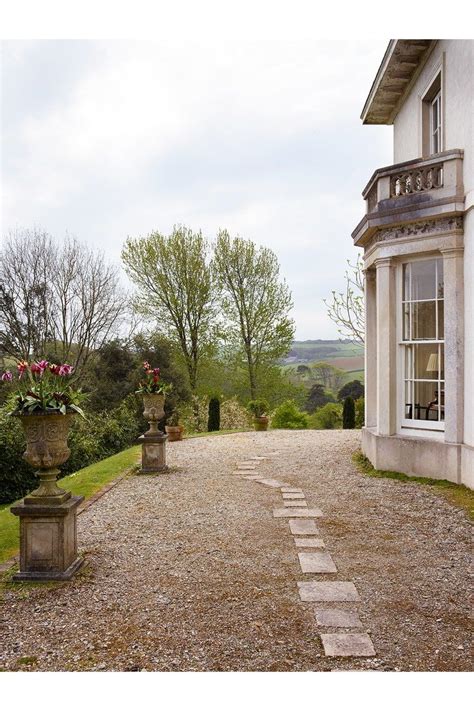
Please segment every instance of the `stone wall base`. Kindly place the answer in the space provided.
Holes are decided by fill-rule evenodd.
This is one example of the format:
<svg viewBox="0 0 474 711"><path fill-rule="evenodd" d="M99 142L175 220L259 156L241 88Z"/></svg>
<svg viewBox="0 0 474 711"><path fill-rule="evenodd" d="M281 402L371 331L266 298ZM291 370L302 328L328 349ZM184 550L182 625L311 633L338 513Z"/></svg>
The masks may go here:
<svg viewBox="0 0 474 711"><path fill-rule="evenodd" d="M470 488L474 488L474 448L465 445L448 443L426 438L397 435L387 436L378 435L375 431L369 428L362 428L362 451L376 469L401 472L408 475L447 480L459 484L464 484Z"/></svg>

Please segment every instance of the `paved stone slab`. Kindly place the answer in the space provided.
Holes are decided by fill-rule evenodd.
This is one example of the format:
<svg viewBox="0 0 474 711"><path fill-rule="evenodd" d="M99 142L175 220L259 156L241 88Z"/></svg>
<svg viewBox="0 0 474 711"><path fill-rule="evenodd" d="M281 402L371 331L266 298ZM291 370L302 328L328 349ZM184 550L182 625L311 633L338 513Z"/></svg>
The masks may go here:
<svg viewBox="0 0 474 711"><path fill-rule="evenodd" d="M240 470L255 470L256 468L256 466L252 464L237 464L237 469Z"/></svg>
<svg viewBox="0 0 474 711"><path fill-rule="evenodd" d="M266 476L262 474L260 475L251 475L243 476L244 479L249 480L260 480L264 478ZM237 473L242 473L240 472L239 472Z"/></svg>
<svg viewBox="0 0 474 711"><path fill-rule="evenodd" d="M295 492L293 493L283 493L282 496L284 500L295 500L304 499L305 497L304 493L300 492Z"/></svg>
<svg viewBox="0 0 474 711"><path fill-rule="evenodd" d="M332 634L321 634L321 638L326 656L337 657L362 657L375 656L375 650L371 639L367 633L336 633Z"/></svg>
<svg viewBox="0 0 474 711"><path fill-rule="evenodd" d="M283 483L277 480L273 479L258 478L257 482L273 488L280 488L282 484Z"/></svg>
<svg viewBox="0 0 474 711"><path fill-rule="evenodd" d="M308 538L310 537L302 538L294 538L296 547L326 548L323 540L318 538Z"/></svg>
<svg viewBox="0 0 474 711"><path fill-rule="evenodd" d="M283 502L285 507L297 507L295 508L302 507L307 507L307 503L305 500L287 501L286 500Z"/></svg>
<svg viewBox="0 0 474 711"><path fill-rule="evenodd" d="M336 573L337 569L331 556L328 552L300 552L298 555L301 568L303 573Z"/></svg>
<svg viewBox="0 0 474 711"><path fill-rule="evenodd" d="M254 456L249 458L249 461L263 461L267 459L267 457L263 456Z"/></svg>
<svg viewBox="0 0 474 711"><path fill-rule="evenodd" d="M322 510L315 508L291 508L286 508L273 509L273 515L275 518L286 517L306 517L304 518L322 517L323 515Z"/></svg>
<svg viewBox="0 0 474 711"><path fill-rule="evenodd" d="M289 522L290 530L293 535L316 535L320 533L314 521L308 521L290 520Z"/></svg>
<svg viewBox="0 0 474 711"><path fill-rule="evenodd" d="M281 489L282 493L303 493L303 490L300 488L286 487L282 487Z"/></svg>
<svg viewBox="0 0 474 711"><path fill-rule="evenodd" d="M237 463L238 466L251 466L255 467L256 464L258 464L258 462L252 458L251 458L247 460L243 460Z"/></svg>
<svg viewBox="0 0 474 711"><path fill-rule="evenodd" d="M359 628L363 626L357 612L353 611L334 608L329 609L317 609L315 612L316 621L319 626L330 627L355 628Z"/></svg>
<svg viewBox="0 0 474 711"><path fill-rule="evenodd" d="M360 597L355 586L352 582L332 581L326 581L322 582L314 581L297 582L298 585L300 597L303 602L344 602L342 601L355 602L360 601Z"/></svg>

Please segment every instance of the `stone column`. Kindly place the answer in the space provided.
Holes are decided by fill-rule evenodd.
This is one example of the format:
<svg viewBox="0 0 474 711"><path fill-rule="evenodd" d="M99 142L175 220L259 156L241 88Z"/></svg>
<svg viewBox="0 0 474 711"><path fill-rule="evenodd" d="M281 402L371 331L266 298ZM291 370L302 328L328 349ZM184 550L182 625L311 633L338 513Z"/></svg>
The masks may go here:
<svg viewBox="0 0 474 711"><path fill-rule="evenodd" d="M444 270L444 326L445 348L445 441L453 443L463 443L464 397L464 299L463 266L463 247L442 250Z"/></svg>
<svg viewBox="0 0 474 711"><path fill-rule="evenodd" d="M376 427L377 423L377 330L376 283L376 273L374 269L365 269L364 274L365 324L365 427Z"/></svg>
<svg viewBox="0 0 474 711"><path fill-rule="evenodd" d="M382 258L375 261L376 271L376 330L377 352L376 358L377 372L377 391L376 395L377 407L377 434L389 436L396 433L397 396L396 387L396 308L395 271L391 258Z"/></svg>

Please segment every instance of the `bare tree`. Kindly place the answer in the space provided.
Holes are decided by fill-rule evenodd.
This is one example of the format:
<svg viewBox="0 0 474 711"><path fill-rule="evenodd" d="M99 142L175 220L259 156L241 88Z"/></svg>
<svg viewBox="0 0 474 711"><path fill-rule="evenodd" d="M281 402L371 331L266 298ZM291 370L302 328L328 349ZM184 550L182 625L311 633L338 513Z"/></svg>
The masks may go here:
<svg viewBox="0 0 474 711"><path fill-rule="evenodd" d="M332 300L329 304L326 299L323 300L328 309L327 312L330 319L339 326L338 332L345 338L348 338L354 342L364 345L365 333L364 298L364 282L362 269L363 265L362 259L359 254L355 265L348 260L349 269L345 271L346 287L345 292L332 291Z"/></svg>
<svg viewBox="0 0 474 711"><path fill-rule="evenodd" d="M93 353L107 340L119 323L127 301L119 286L118 269L105 262L104 256L71 238L66 238L63 244L59 246L45 231L35 228L10 232L4 242L0 257L0 349L5 353L18 359L28 360L48 353L60 360L72 363L79 374Z"/></svg>

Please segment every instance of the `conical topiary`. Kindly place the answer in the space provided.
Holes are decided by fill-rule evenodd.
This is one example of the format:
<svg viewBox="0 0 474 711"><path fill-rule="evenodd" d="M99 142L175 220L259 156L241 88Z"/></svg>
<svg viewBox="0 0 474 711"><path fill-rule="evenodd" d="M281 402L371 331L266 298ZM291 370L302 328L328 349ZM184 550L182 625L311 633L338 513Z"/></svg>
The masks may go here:
<svg viewBox="0 0 474 711"><path fill-rule="evenodd" d="M355 406L354 399L349 396L345 398L343 408L343 429L355 429Z"/></svg>
<svg viewBox="0 0 474 711"><path fill-rule="evenodd" d="M208 432L214 431L218 431L220 428L220 402L218 398L212 397L209 402L208 417Z"/></svg>

